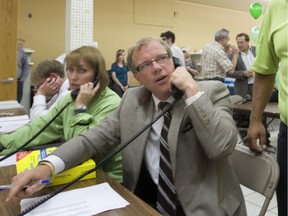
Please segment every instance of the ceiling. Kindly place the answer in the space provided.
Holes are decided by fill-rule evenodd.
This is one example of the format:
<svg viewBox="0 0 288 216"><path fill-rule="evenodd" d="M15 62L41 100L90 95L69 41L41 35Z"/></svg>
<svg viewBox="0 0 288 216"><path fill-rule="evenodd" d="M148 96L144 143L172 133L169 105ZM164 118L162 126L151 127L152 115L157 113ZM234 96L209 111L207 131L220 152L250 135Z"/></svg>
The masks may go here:
<svg viewBox="0 0 288 216"><path fill-rule="evenodd" d="M210 6L223 8L240 11L249 12L250 5L255 2L257 2L261 3L264 9L264 10L268 7L270 0L228 0L177 0L180 1L189 3L193 3L200 4Z"/></svg>

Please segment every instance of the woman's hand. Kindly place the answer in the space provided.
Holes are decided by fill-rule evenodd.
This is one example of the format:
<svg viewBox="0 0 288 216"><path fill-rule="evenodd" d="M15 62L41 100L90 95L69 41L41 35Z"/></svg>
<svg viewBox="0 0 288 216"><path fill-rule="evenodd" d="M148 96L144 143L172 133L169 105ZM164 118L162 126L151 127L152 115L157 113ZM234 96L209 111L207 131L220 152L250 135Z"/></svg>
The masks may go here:
<svg viewBox="0 0 288 216"><path fill-rule="evenodd" d="M122 90L123 90L124 93L129 87L127 84L126 86L124 86Z"/></svg>
<svg viewBox="0 0 288 216"><path fill-rule="evenodd" d="M91 101L97 92L100 87L100 85L98 82L95 88L94 85L92 82L90 82L80 86L80 91L76 99L76 108L82 105L88 106L88 105Z"/></svg>

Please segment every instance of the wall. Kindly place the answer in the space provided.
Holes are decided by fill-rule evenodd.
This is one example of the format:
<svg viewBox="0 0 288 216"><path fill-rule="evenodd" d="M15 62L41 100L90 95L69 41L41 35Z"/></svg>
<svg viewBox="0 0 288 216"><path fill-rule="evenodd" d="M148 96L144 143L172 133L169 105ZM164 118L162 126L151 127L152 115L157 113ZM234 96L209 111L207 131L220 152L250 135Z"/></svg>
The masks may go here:
<svg viewBox="0 0 288 216"><path fill-rule="evenodd" d="M107 68L110 68L112 62L115 61L115 53L117 49L122 48L126 50L136 41L143 36L153 36L158 37L162 31L171 30L176 34L176 44L180 47L184 46L188 47L192 50L200 50L207 43L214 40L215 31L223 27L227 28L230 32L231 43L235 44L235 37L238 33L243 32L250 33L252 27L261 24L263 16L256 20L253 19L249 13L249 8L244 12L206 6L178 1L175 1L174 8L175 12L173 27L154 25L134 24L134 0L94 0L94 41L97 41L101 50L105 57ZM21 0L19 6L19 37L26 39L25 46L35 50L32 58L33 62L37 64L40 60L47 58L55 58L65 51L65 0ZM159 14L154 14L159 16L163 8L158 6ZM28 13L32 13L32 18L28 18ZM156 9L152 3L151 8Z"/></svg>
<svg viewBox="0 0 288 216"><path fill-rule="evenodd" d="M18 37L23 38L25 41L24 47L29 48L35 51L32 56L32 61L35 65L40 61L46 58L55 58L63 52L65 48L65 0L22 0L19 1L18 32ZM27 14L31 14L32 16L30 19Z"/></svg>

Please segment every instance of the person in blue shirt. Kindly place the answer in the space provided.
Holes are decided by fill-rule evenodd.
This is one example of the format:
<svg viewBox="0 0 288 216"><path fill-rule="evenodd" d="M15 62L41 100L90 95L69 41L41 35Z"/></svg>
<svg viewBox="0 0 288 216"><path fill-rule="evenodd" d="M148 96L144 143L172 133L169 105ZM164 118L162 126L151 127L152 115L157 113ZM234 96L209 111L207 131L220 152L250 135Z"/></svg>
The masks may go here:
<svg viewBox="0 0 288 216"><path fill-rule="evenodd" d="M123 49L119 49L116 53L116 58L115 62L111 65L111 72L110 70L111 79L112 83L110 85L112 90L116 92L121 98L123 94L128 88L129 78L128 72L130 71L128 66L125 62L125 52Z"/></svg>

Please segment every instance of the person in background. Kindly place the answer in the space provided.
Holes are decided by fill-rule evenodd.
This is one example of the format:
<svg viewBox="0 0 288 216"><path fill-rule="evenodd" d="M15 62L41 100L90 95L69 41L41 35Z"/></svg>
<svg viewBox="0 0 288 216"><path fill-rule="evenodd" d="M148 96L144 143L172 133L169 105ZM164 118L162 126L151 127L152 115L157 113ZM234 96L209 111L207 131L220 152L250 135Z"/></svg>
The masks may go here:
<svg viewBox="0 0 288 216"><path fill-rule="evenodd" d="M280 179L276 190L278 211L278 216L287 216L287 144L287 137L288 113L287 109L288 105L288 81L287 77L288 71L288 51L287 34L288 30L287 13L287 9L288 5L287 0L272 0L270 4L262 23L260 30L256 48L257 52L256 58L252 66L252 71L255 72L255 77L253 89L252 110L250 117L250 123L248 133L248 142L251 150L258 153L262 153L267 147L265 131L265 127L262 123L263 112L272 92L274 86L275 74L279 73L280 86L279 87L279 109L281 122L280 125L277 144L277 159L280 170ZM279 71L278 68L280 63Z"/></svg>
<svg viewBox="0 0 288 216"><path fill-rule="evenodd" d="M186 69L193 77L193 78L198 75L199 75L199 72L197 70L197 65L195 61L194 61L190 58L190 54L184 49L182 49L182 51L184 55Z"/></svg>
<svg viewBox="0 0 288 216"><path fill-rule="evenodd" d="M251 46L249 45L250 39L249 35L245 33L241 33L236 36L237 45L240 51L238 57L236 67L234 73L230 74L227 74L227 76L235 78L234 89L234 93L241 96L243 98L247 98L247 97L251 99L253 94L252 93L253 88L254 78L251 68L252 65L254 61L256 55L256 51L255 46Z"/></svg>
<svg viewBox="0 0 288 216"><path fill-rule="evenodd" d="M164 42L165 41L168 44L172 52L173 56L179 59L181 63L181 66L185 66L185 62L184 55L181 49L175 44L175 40L176 38L174 33L170 31L168 31L161 33L160 36Z"/></svg>
<svg viewBox="0 0 288 216"><path fill-rule="evenodd" d="M232 62L228 57L224 50L227 45L229 40L230 40L229 35L229 31L223 28L219 30L215 33L215 41L211 43L206 44L203 48L201 58L202 72L205 80L216 80L220 81L224 83L225 78L227 74L231 74L234 72L236 65L239 52L238 48L233 45L229 45L232 50Z"/></svg>
<svg viewBox="0 0 288 216"><path fill-rule="evenodd" d="M239 54L236 67L234 73L227 76L235 78L234 89L235 94L239 95L246 101L252 101L253 91L254 76L251 68L256 56L256 46L249 46L250 39L249 35L245 33L241 33L236 36L237 45L239 49ZM249 124L249 116L240 114L233 117L238 118L237 122L239 128L248 128ZM273 89L273 95L271 95L271 101L275 101L278 97L276 89ZM270 133L266 127L266 133L267 145L273 148L270 144L270 139L269 141ZM240 134L243 139L247 136L247 130L240 130ZM247 143L247 141L244 142Z"/></svg>
<svg viewBox="0 0 288 216"><path fill-rule="evenodd" d="M128 88L129 80L129 75L128 73L130 72L129 68L125 62L125 52L123 49L119 49L116 53L116 58L115 62L111 65L111 72L110 70L111 75L111 79L112 83L109 85L111 85L111 89L117 93L121 98L123 94Z"/></svg>
<svg viewBox="0 0 288 216"><path fill-rule="evenodd" d="M30 69L30 67L28 59L26 54L23 49L23 43L25 43L25 40L21 39L18 39L18 59L17 66L18 64L17 75L17 99L18 103L20 103L22 99L23 95L24 82L28 76Z"/></svg>
<svg viewBox="0 0 288 216"><path fill-rule="evenodd" d="M171 51L168 45L162 40L148 37L140 39L128 52L128 64L134 76L142 86L127 89L117 110L110 115L97 126L83 134L67 142L42 161L35 169L18 175L13 178L13 186L7 197L7 202L17 195L23 197L30 195L44 186L34 185L22 190L25 185L31 181L48 178L52 173L57 173L74 166L90 157L100 157L104 153L120 142L124 144L157 116L161 110L162 103L175 101L170 91L173 84L185 94L172 108L171 112L166 114L123 150L123 185L164 215L178 215L225 216L229 215L238 216L246 216L245 201L236 175L233 170L229 157L233 153L237 140L237 132L232 115L230 105L229 93L225 85L219 82L210 81L196 82L184 66L175 69ZM170 128L167 123L171 120ZM71 144L76 148L70 148ZM53 158L57 158L57 162Z"/></svg>
<svg viewBox="0 0 288 216"><path fill-rule="evenodd" d="M93 128L97 125L114 110L118 107L120 100L119 96L108 87L108 77L106 72L105 61L100 51L96 48L88 46L83 46L69 53L65 58L66 74L69 81L71 91L80 90L76 100L72 99L71 94L67 94L61 98L55 106L46 114L34 119L32 122L22 127L10 134L4 134L0 135L0 154L4 155L18 149L19 147L33 136L42 128L65 106L70 103L59 116L36 138L26 147L36 146L40 146L47 143L50 143L61 138L67 141L77 136L81 135L86 131ZM122 183L122 165L121 156L119 153L103 169L109 176ZM94 88L94 83L97 78L98 82Z"/></svg>
<svg viewBox="0 0 288 216"><path fill-rule="evenodd" d="M65 75L64 66L59 61L52 59L47 59L42 61L37 65L35 69L31 74L31 80L34 85L38 86L35 94L33 98L33 102L32 106L30 110L30 119L32 120L37 116L46 114L50 110L54 107L57 101L63 96L68 93L69 84L68 80Z"/></svg>

